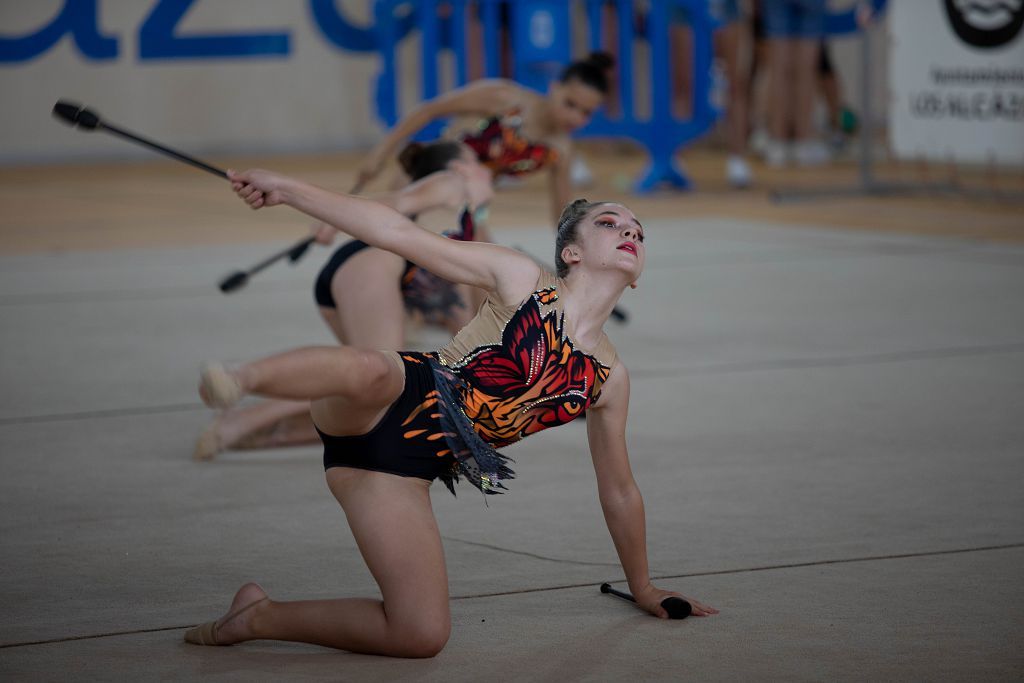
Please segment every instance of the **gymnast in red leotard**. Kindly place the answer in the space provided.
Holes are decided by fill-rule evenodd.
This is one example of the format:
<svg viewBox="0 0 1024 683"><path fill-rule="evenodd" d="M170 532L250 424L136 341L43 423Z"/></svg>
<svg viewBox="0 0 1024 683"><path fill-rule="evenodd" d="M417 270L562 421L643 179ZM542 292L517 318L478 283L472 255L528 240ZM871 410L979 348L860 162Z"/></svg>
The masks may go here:
<svg viewBox="0 0 1024 683"><path fill-rule="evenodd" d="M469 127L455 126L455 137L473 149L479 160L497 176L532 173L546 167L550 170L551 215L556 220L570 197L570 166L572 159L571 133L587 124L608 93L609 87L607 72L613 64L612 56L597 51L586 59L569 64L544 95L510 80L488 79L476 81L443 94L412 109L367 156L359 171L359 184L364 184L375 178L401 144L432 120L449 117L472 117Z"/></svg>

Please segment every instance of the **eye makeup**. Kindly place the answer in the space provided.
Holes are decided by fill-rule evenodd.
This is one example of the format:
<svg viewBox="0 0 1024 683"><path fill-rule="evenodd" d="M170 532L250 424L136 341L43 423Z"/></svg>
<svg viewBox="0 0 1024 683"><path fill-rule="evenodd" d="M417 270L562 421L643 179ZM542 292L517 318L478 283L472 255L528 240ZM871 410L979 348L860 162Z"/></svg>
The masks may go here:
<svg viewBox="0 0 1024 683"><path fill-rule="evenodd" d="M594 224L598 226L605 227L611 229L618 229L618 223L614 220L609 220L605 217L612 217L619 220L621 216L614 212L606 212L598 215L595 219ZM639 221L635 220L631 221L635 224L638 230L637 234L639 242L645 242L645 236L643 228Z"/></svg>

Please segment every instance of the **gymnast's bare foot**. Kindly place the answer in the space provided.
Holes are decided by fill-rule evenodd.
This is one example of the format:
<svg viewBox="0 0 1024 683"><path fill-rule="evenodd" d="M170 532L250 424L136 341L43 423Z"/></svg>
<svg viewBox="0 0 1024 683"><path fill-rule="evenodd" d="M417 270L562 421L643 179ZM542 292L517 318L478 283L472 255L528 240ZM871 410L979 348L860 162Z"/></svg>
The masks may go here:
<svg viewBox="0 0 1024 683"><path fill-rule="evenodd" d="M185 635L185 640L190 643L201 645L214 645L225 646L257 638L252 622L269 603L269 598L263 589L256 583L247 583L238 590L226 614L215 622L207 622L191 629Z"/></svg>

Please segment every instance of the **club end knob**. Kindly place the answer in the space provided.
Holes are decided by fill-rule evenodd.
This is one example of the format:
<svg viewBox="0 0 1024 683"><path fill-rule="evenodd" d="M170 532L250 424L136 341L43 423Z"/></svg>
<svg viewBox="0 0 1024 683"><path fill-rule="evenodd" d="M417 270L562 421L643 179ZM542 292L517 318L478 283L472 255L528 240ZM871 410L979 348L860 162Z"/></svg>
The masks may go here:
<svg viewBox="0 0 1024 683"><path fill-rule="evenodd" d="M603 583L600 587L600 592L604 594L606 594L610 592L611 588L610 584L608 583Z"/></svg>
<svg viewBox="0 0 1024 683"><path fill-rule="evenodd" d="M668 613L670 619L683 619L689 616L692 612L692 605L687 601L677 597L672 597L664 599L661 603L662 608Z"/></svg>
<svg viewBox="0 0 1024 683"><path fill-rule="evenodd" d="M81 105L65 100L58 100L52 110L53 116L71 125L76 125L79 114L82 108Z"/></svg>
<svg viewBox="0 0 1024 683"><path fill-rule="evenodd" d="M59 100L54 106L51 113L57 118L72 126L77 126L89 130L95 130L100 124L100 118L96 113L76 103L65 100Z"/></svg>
<svg viewBox="0 0 1024 683"><path fill-rule="evenodd" d="M244 272L238 271L223 279L218 285L221 292L226 293L230 293L239 289L245 285L248 279L248 275Z"/></svg>

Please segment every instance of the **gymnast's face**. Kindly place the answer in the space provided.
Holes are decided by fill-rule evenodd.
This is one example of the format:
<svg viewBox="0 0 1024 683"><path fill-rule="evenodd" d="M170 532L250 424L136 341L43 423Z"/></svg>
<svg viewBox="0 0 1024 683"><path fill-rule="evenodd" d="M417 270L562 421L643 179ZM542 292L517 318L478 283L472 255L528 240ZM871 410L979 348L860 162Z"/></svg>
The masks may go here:
<svg viewBox="0 0 1024 683"><path fill-rule="evenodd" d="M576 79L572 79L567 82L555 82L550 86L548 97L551 113L555 127L564 132L572 132L586 125L591 119L594 113L603 102L604 96L600 91Z"/></svg>
<svg viewBox="0 0 1024 683"><path fill-rule="evenodd" d="M603 203L593 208L581 222L577 243L566 248L575 250L575 258L579 264L604 270L609 269L619 271L627 275L631 284L642 274L645 260L644 229L631 210L619 204Z"/></svg>

